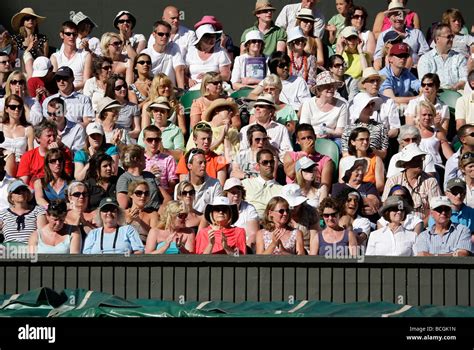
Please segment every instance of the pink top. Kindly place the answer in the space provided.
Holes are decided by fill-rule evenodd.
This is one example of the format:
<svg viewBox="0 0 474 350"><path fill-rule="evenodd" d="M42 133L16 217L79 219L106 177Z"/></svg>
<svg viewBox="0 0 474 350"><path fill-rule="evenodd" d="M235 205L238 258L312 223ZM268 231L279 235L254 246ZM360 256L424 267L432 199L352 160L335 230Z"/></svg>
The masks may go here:
<svg viewBox="0 0 474 350"><path fill-rule="evenodd" d="M300 151L298 152L288 152L293 160L295 161L299 159L304 156L306 156L315 162L317 171L316 174L316 181L321 184L321 180L322 172L324 168L329 161L331 161L331 158L318 152L315 153L308 156L305 152ZM295 180L290 179L287 175L286 180L287 184L290 184L295 182Z"/></svg>
<svg viewBox="0 0 474 350"><path fill-rule="evenodd" d="M222 233L227 237L227 244L233 251L237 252L241 255L246 255L246 234L244 228L231 227L226 229L215 231L215 242L212 250L212 254L226 254L223 248L222 243ZM207 227L202 229L200 229L196 237L195 246L195 254L202 254L209 243L208 233L211 229L211 225Z"/></svg>
<svg viewBox="0 0 474 350"><path fill-rule="evenodd" d="M416 12L410 11L407 15L405 19L405 24L407 27L414 28L414 19L415 13ZM388 17L385 16L384 19L383 23L382 32L390 28L392 25Z"/></svg>
<svg viewBox="0 0 474 350"><path fill-rule="evenodd" d="M159 176L160 178L160 186L166 189L170 188L168 187L169 181L178 180L178 176L176 174L176 163L173 157L162 153L158 153L149 158L145 153L146 165L145 170L151 172L151 168L155 165L159 166L160 172Z"/></svg>

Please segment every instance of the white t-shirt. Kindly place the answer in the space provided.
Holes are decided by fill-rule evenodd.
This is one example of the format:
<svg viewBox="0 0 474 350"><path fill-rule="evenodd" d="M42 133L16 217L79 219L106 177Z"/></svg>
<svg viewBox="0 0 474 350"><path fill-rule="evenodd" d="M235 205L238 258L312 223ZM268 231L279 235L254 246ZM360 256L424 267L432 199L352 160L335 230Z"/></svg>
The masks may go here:
<svg viewBox="0 0 474 350"><path fill-rule="evenodd" d="M176 87L176 80L175 71L176 67L186 65L182 58L180 50L178 45L170 41L166 47L165 51L162 53L157 52L154 48L148 48L142 51L150 56L152 61L152 73L156 75L161 72L166 74L174 84Z"/></svg>
<svg viewBox="0 0 474 350"><path fill-rule="evenodd" d="M246 201L242 201L239 208L239 217L237 221L233 224L234 226L239 227L246 229L246 226L249 221L254 220L259 220L259 217L257 212L254 206Z"/></svg>
<svg viewBox="0 0 474 350"><path fill-rule="evenodd" d="M417 107L420 102L426 100L424 96L425 95L421 95L416 98L409 101L408 105L404 112L405 117L406 116L416 116L417 114ZM446 119L449 120L450 116L450 114L448 106L446 105L438 99L436 99L436 103L434 104L436 111L436 112L440 114L443 121Z"/></svg>
<svg viewBox="0 0 474 350"><path fill-rule="evenodd" d="M195 39L195 32L182 25L179 25L177 33L170 38L170 40L178 45L181 51L182 58L185 59L187 54L188 49L192 44ZM152 48L155 43L155 40L152 34L151 34L148 41L147 48Z"/></svg>
<svg viewBox="0 0 474 350"><path fill-rule="evenodd" d="M83 94L87 96L91 99L94 112L98 111L97 110L97 104L103 99L105 95L105 91L102 89L98 87L96 78L92 77L85 82L83 90Z"/></svg>
<svg viewBox="0 0 474 350"><path fill-rule="evenodd" d="M74 56L70 60L65 56L63 51L59 51L52 54L56 59L58 66L58 68L62 66L67 66L73 70L74 76L74 83L75 87L83 82L83 75L85 66L86 58L90 53L82 49L78 49Z"/></svg>
<svg viewBox="0 0 474 350"><path fill-rule="evenodd" d="M311 95L308 86L306 82L303 78L296 76L291 76L286 80L282 80L282 90L280 94L280 101L287 104L291 105L296 112L301 109L303 102L311 98Z"/></svg>
<svg viewBox="0 0 474 350"><path fill-rule="evenodd" d="M226 66L230 66L231 62L225 51L220 48L216 49L216 47L208 60L204 61L199 57L197 48L194 46L190 46L186 58L186 64L189 68L190 74L192 79L200 83L202 79L197 77L202 73L213 72L219 72L221 67Z"/></svg>
<svg viewBox="0 0 474 350"><path fill-rule="evenodd" d="M312 125L315 130L315 133L319 133L320 128L324 122L326 127L334 130L337 128L345 128L348 123L348 112L347 103L340 99L336 98L336 104L330 111L326 112L321 111L316 104L316 98L313 98L304 102L301 108L301 112L300 123L306 123Z"/></svg>

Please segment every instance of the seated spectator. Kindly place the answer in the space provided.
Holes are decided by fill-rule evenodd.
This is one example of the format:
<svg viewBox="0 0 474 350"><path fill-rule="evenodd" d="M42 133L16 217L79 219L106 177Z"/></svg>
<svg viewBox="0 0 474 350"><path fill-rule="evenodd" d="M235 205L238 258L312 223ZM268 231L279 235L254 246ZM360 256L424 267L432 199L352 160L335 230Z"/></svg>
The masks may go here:
<svg viewBox="0 0 474 350"><path fill-rule="evenodd" d="M46 119L55 123L58 130L58 139L57 141L59 145L64 145L74 152L76 152L84 148L85 144L85 139L86 137L84 128L81 124L75 123L65 118L64 111L65 113L65 103L63 99L59 97L50 99L46 107L48 116Z"/></svg>
<svg viewBox="0 0 474 350"><path fill-rule="evenodd" d="M147 237L151 228L155 227L158 223L159 217L156 211L151 211L144 209L150 197L149 184L144 180L138 180L130 183L128 187L128 195L132 203L130 207L125 210L125 220L127 225L130 225L136 229L139 234L142 241L145 245Z"/></svg>
<svg viewBox="0 0 474 350"><path fill-rule="evenodd" d="M65 200L66 198L66 192L68 185L69 177L65 171L65 161L63 153L60 149L54 148L56 149L49 149L45 155L44 166L44 171L45 177L38 179L34 182L34 192L36 203L46 209L52 201Z"/></svg>
<svg viewBox="0 0 474 350"><path fill-rule="evenodd" d="M414 99L410 100L404 114L406 118L406 124L415 125L415 118L418 116L420 103L424 101L433 104L436 110L436 125L433 124L437 129L447 135L449 124L450 114L448 106L441 101L438 97L440 86L440 81L437 74L427 73L421 78L421 94Z"/></svg>
<svg viewBox="0 0 474 350"><path fill-rule="evenodd" d="M327 67L328 71L330 72L333 79L340 83L336 86L336 92L335 96L347 102L351 102L355 96L359 91L358 84L358 80L347 74L346 73L347 68L347 64L342 56L337 54L333 54L329 59Z"/></svg>
<svg viewBox="0 0 474 350"><path fill-rule="evenodd" d="M303 0L298 3L290 4L284 6L275 22L276 22L276 25L286 30L288 30L296 26L297 20L297 16L301 11L306 9L310 10L313 17L315 19L313 29L313 34L315 37L322 38L324 34L325 30L325 24L326 20L324 15L320 9L316 7L317 2L309 0Z"/></svg>
<svg viewBox="0 0 474 350"><path fill-rule="evenodd" d="M336 3L336 9L338 13L330 18L325 28L327 32L328 36L328 43L335 44L337 39L339 38L341 33L345 27L345 23L348 17L347 16L349 10L353 5L353 0L337 0ZM333 49L335 48L333 44Z"/></svg>
<svg viewBox="0 0 474 350"><path fill-rule="evenodd" d="M445 174L443 188L446 189L447 181L452 178L463 177L463 175L460 168L459 161L464 154L470 152L474 152L474 124L463 124L458 130L456 135L462 146L446 161L445 168Z"/></svg>
<svg viewBox="0 0 474 350"><path fill-rule="evenodd" d="M112 174L117 176L118 168L119 152L117 146L105 143L105 134L102 125L95 123L90 123L85 130L87 135L84 149L77 151L74 156L74 166L75 164L74 178L80 181L84 179L88 170L90 157L97 153L105 153L112 157L113 161L113 169Z"/></svg>
<svg viewBox="0 0 474 350"><path fill-rule="evenodd" d="M146 46L146 37L142 34L134 33L133 30L135 28L137 20L135 16L127 10L118 12L114 19L113 23L115 28L119 31L119 36L123 42L123 49L122 53L126 53L129 58L132 59L143 50Z"/></svg>
<svg viewBox="0 0 474 350"><path fill-rule="evenodd" d="M450 219L452 210L451 203L446 196L437 196L430 199L430 205L431 213L435 222L434 226L423 231L419 236L416 241L415 249L418 256L469 256L471 252L471 233L468 227L461 224L455 224Z"/></svg>
<svg viewBox="0 0 474 350"><path fill-rule="evenodd" d="M146 127L144 131L146 165L145 170L152 173L160 182L160 186L164 188L171 195L177 182L178 178L176 174L176 163L174 158L170 155L161 152L162 147L162 134L160 129L153 125Z"/></svg>
<svg viewBox="0 0 474 350"><path fill-rule="evenodd" d="M315 85L315 78L317 74L317 70L318 64L315 56L308 53L304 50L306 46L307 40L300 27L293 27L288 33L287 45L288 49L288 54L290 58L290 75L294 75L303 79L307 83L309 90Z"/></svg>
<svg viewBox="0 0 474 350"><path fill-rule="evenodd" d="M234 90L238 90L244 88L253 88L261 82L265 77L267 72L266 57L263 53L264 49L264 38L261 32L257 30L253 30L246 33L244 44L245 49L243 53L235 58L231 79L232 85Z"/></svg>
<svg viewBox="0 0 474 350"><path fill-rule="evenodd" d="M101 37L100 42L101 52L101 56L110 58L113 62L112 73L115 74L119 74L125 76L127 69L128 65L131 65L130 61L135 57L136 53L132 53L132 57L128 57L127 53L123 51L124 49L124 42L119 34L111 32L105 32ZM126 46L130 47L130 43Z"/></svg>
<svg viewBox="0 0 474 350"><path fill-rule="evenodd" d="M383 36L383 45L380 56L374 60L373 67L378 71L385 67L389 66L389 53L392 46L398 44L403 43L404 36L396 31L394 30L388 30ZM406 67L413 67L413 59L411 55L407 59Z"/></svg>
<svg viewBox="0 0 474 350"><path fill-rule="evenodd" d="M237 205L231 203L227 197L215 197L212 202L208 203L205 210L204 217L211 225L205 228L200 229L196 237L195 250L195 254L215 254L242 255L246 255L246 242L245 229L233 226L239 217Z"/></svg>
<svg viewBox="0 0 474 350"><path fill-rule="evenodd" d="M81 247L81 235L77 227L71 226L65 223L67 212L67 206L65 201L52 201L48 206L46 211L47 225L34 231L31 235L28 242L30 253L45 254L79 254Z"/></svg>
<svg viewBox="0 0 474 350"><path fill-rule="evenodd" d="M117 176L113 175L114 166L113 165L114 161L111 156L105 153L100 152L94 154L89 160L88 164L89 166L86 173L84 182L88 189L88 195L89 199L87 208L91 211L97 209L102 199L109 197L115 200L116 196L116 190Z"/></svg>
<svg viewBox="0 0 474 350"><path fill-rule="evenodd" d="M474 152L467 152L460 156L459 159L458 165L461 172L461 176L460 177L464 179L466 183L466 196L464 202L467 206L474 208Z"/></svg>
<svg viewBox="0 0 474 350"><path fill-rule="evenodd" d="M7 199L8 195L8 187L10 183L16 181L16 178L8 176L6 170L6 165L7 161L10 162L14 162L11 156L4 157L2 153L0 148L0 211L9 208L10 204Z"/></svg>
<svg viewBox="0 0 474 350"><path fill-rule="evenodd" d="M81 235L81 241L83 243L88 233L97 227L95 220L96 218L95 211L89 210L88 207L90 197L89 196L89 192L87 187L84 183L77 181L73 181L69 184L67 192L69 207L65 221L69 225L78 227ZM97 203L96 207L98 207Z"/></svg>
<svg viewBox="0 0 474 350"><path fill-rule="evenodd" d="M28 96L34 96L39 103L42 103L46 97L50 95L55 94L59 91L54 80L54 76L53 67L51 63L50 59L44 56L40 56L35 59L33 63L33 69L32 76L27 80Z"/></svg>
<svg viewBox="0 0 474 350"><path fill-rule="evenodd" d="M441 88L457 91L463 89L467 79L467 60L465 56L452 49L454 36L449 25L445 24L439 24L435 30L434 37L435 47L421 57L418 63L418 72L419 76L423 76L428 73L433 73L439 76L440 84Z"/></svg>
<svg viewBox="0 0 474 350"><path fill-rule="evenodd" d="M0 51L0 58L1 56L0 65L0 98L3 98L5 95L6 81L12 70L12 64L13 60L11 60L8 54L2 51ZM3 26L1 28L0 26L0 31L2 31L2 37L6 35L5 33L9 33L5 30L2 30Z"/></svg>
<svg viewBox="0 0 474 350"><path fill-rule="evenodd" d="M459 53L465 57L469 57L473 51L474 37L466 32L464 32L465 24L466 24L461 11L455 8L448 8L442 15L442 23L448 25L454 35L452 49ZM432 43L431 47L436 45Z"/></svg>
<svg viewBox="0 0 474 350"><path fill-rule="evenodd" d="M223 191L223 195L227 197L232 205L237 205L239 213L239 218L233 225L244 229L246 234L246 238L247 250L254 252L255 250L256 235L259 228L259 221L258 214L254 206L245 201L246 192L240 180L236 178L232 178L227 179L224 185Z"/></svg>
<svg viewBox="0 0 474 350"><path fill-rule="evenodd" d="M412 231L419 235L423 229L424 224L420 217L411 211L409 213L405 213L405 217L402 221L403 228L408 231ZM394 185L390 190L387 198L391 198L389 197L394 196L404 199L403 200L407 205L407 207L413 208L414 205L412 197L409 190L404 186L398 185ZM377 222L377 230L387 226L390 223L382 216Z"/></svg>
<svg viewBox="0 0 474 350"><path fill-rule="evenodd" d="M315 24L317 20L314 16L312 10L308 8L301 8L296 15L296 22L295 27L299 27L302 31L304 35L307 40L305 48L305 52L316 57L316 61L318 66L323 67L325 63L324 52L324 47L322 40L314 34Z"/></svg>
<svg viewBox="0 0 474 350"><path fill-rule="evenodd" d="M387 199L380 210L380 214L388 223L388 225L371 233L368 241L366 255L391 256L411 256L415 255L415 242L417 238L416 232L410 231L405 228L403 223L407 215L411 212L412 208L405 202L403 198L395 196L387 197Z"/></svg>
<svg viewBox="0 0 474 350"><path fill-rule="evenodd" d="M410 100L415 99L421 87L420 81L407 69L406 63L409 56L409 48L406 43L392 45L389 54L389 66L387 66L380 71L380 75L385 75L387 78L382 84L380 88L380 93L394 100L399 105L408 104Z"/></svg>
<svg viewBox="0 0 474 350"><path fill-rule="evenodd" d="M101 125L104 131L105 142L112 144L118 147L123 145L132 144L129 134L126 130L121 127L116 123L121 107L117 100L114 100L109 97L105 97L98 103L97 123Z"/></svg>
<svg viewBox="0 0 474 350"><path fill-rule="evenodd" d="M76 45L79 49L83 49L88 52L94 56L100 56L100 41L97 37L92 37L91 34L92 30L97 27L96 23L88 16L83 13L79 11L75 13L71 12L72 17L72 21L77 25L77 32Z"/></svg>
<svg viewBox="0 0 474 350"><path fill-rule="evenodd" d="M462 96L459 97L456 102L455 109L456 129L459 130L463 125L468 124L474 124L474 70L469 72Z"/></svg>
<svg viewBox="0 0 474 350"><path fill-rule="evenodd" d="M5 88L5 92L4 96L0 98L0 115L3 115L6 105L6 99L12 95L16 95L21 98L23 102L24 114L27 122L32 122L34 118L31 111L36 104L35 96L30 97L27 89L26 88L26 78L23 72L15 70L9 74L6 80Z"/></svg>
<svg viewBox="0 0 474 350"><path fill-rule="evenodd" d="M143 148L137 145L127 145L123 150L121 157L122 165L125 171L118 179L116 188L117 194L117 200L121 208L126 209L130 207L130 198L128 195L129 184L134 181L145 180L149 186L150 196L145 207L151 211L157 211L161 205L165 203L171 199L170 195L162 187L157 184L155 175L145 170L146 161Z"/></svg>
<svg viewBox="0 0 474 350"><path fill-rule="evenodd" d="M105 96L114 100L120 105L120 109L118 109L118 116L116 120L117 127L124 129L128 135L128 138L137 139L140 132L141 123L140 122L140 110L136 104L132 103L128 100L128 86L123 76L117 75L112 75L107 82ZM97 115L100 115L99 110L97 110Z"/></svg>
<svg viewBox="0 0 474 350"><path fill-rule="evenodd" d="M140 239L139 233L131 225L124 225L124 216L123 211L119 206L117 202L110 198L104 198L99 205L97 219L98 228L91 230L88 234L84 243L83 254L142 254L144 251L144 246Z"/></svg>
<svg viewBox="0 0 474 350"><path fill-rule="evenodd" d="M147 238L145 250L145 254L190 254L194 253L195 245L195 236L193 230L186 226L188 212L185 204L181 201L170 201L166 205L157 227L153 227L150 231Z"/></svg>
<svg viewBox="0 0 474 350"><path fill-rule="evenodd" d="M390 28L392 24L389 18L390 12L386 11L381 11L376 15L375 20L373 27L373 31L377 39L380 33L385 31ZM418 14L411 10L407 9L404 19L406 27L420 29L420 20ZM408 0L401 0L402 6L406 6ZM390 4L393 0L387 0L387 3Z"/></svg>
<svg viewBox="0 0 474 350"><path fill-rule="evenodd" d="M375 51L376 41L374 34L371 30L367 29L366 30L368 14L367 9L362 6L355 5L350 7L347 12L344 25L354 27L358 31L360 40L362 41L362 52L366 53L373 57Z"/></svg>
<svg viewBox="0 0 474 350"><path fill-rule="evenodd" d="M63 145L58 145L57 128L53 122L49 121L44 121L34 128L36 142L40 145L39 146L27 152L21 157L16 177L19 178L33 189L36 180L44 177L44 157L49 149L58 148L62 151L65 162L65 171L68 176L72 176L72 157L70 149Z"/></svg>
<svg viewBox="0 0 474 350"><path fill-rule="evenodd" d="M308 199L308 204L315 208L318 208L321 201L329 195L329 188L326 184L319 182L317 174L319 171L317 165L314 161L304 155L303 157L297 160L294 166L296 175L295 179L295 183L299 185L301 189L302 195ZM325 167L331 167L330 163L328 162Z"/></svg>
<svg viewBox="0 0 474 350"><path fill-rule="evenodd" d="M8 185L8 195L7 199L10 205L8 209L0 210L0 224L2 227L3 243L15 242L27 244L31 234L38 228L44 227L47 223L44 208L34 205L29 204L33 198L33 194L26 184L20 180L15 180Z"/></svg>
<svg viewBox="0 0 474 350"><path fill-rule="evenodd" d="M93 56L93 77L89 78L85 83L83 91L83 94L91 99L92 106L94 111L97 112L97 105L100 100L105 96L105 92L108 80L112 74L113 62L111 58L103 56Z"/></svg>
<svg viewBox="0 0 474 350"><path fill-rule="evenodd" d="M276 182L274 177L277 158L269 149L262 149L257 154L257 165L256 167L259 172L259 176L254 178L247 178L242 181L242 183L247 195L247 201L255 207L261 220L268 202L272 197L280 195L282 186Z"/></svg>
<svg viewBox="0 0 474 350"><path fill-rule="evenodd" d="M291 216L288 201L281 197L277 196L271 199L266 207L262 220L262 224L263 228L257 232L256 254L269 255L305 255L303 236L301 231L290 226Z"/></svg>
<svg viewBox="0 0 474 350"><path fill-rule="evenodd" d="M196 195L196 191L192 183L188 181L181 181L176 187L176 197L178 201L182 201L184 203L185 209L188 214L186 221L186 227L191 228L195 234L198 232L198 228L200 224L203 219L202 212L198 212L194 207L194 202Z"/></svg>
<svg viewBox="0 0 474 350"><path fill-rule="evenodd" d="M303 195L301 187L297 183L293 184L284 185L281 191L281 197L287 201L290 209L288 225L293 228L298 230L302 233L304 250L304 254L307 254L310 250L310 238L320 230L319 223L319 217L314 207L310 205L307 197Z"/></svg>
<svg viewBox="0 0 474 350"><path fill-rule="evenodd" d="M329 258L355 256L357 245L357 239L351 228L344 228L339 225L339 221L341 213L340 205L335 199L328 197L323 200L318 210L320 217L322 217L324 221L325 227L323 230L316 233L311 237L310 250L310 255L317 255Z"/></svg>
<svg viewBox="0 0 474 350"><path fill-rule="evenodd" d="M351 76L355 79L359 79L362 75L363 70L369 66L371 66L371 56L362 50L363 42L359 37L359 33L356 28L349 26L342 30L337 40L336 50L336 54L342 55L342 56L347 64L347 69L345 73Z"/></svg>
<svg viewBox="0 0 474 350"><path fill-rule="evenodd" d="M401 185L407 187L412 197L414 204L414 211L426 224L429 216L429 201L433 198L441 195L441 191L436 179L423 171L423 161L426 154L415 143L407 145L401 152L399 160L394 164L398 167L403 168L402 172L387 179L382 197L383 202L387 199L390 189L395 185Z"/></svg>
<svg viewBox="0 0 474 350"><path fill-rule="evenodd" d="M151 71L152 63L151 57L147 54L142 52L136 56L133 62L133 65L130 65L127 70L127 75L133 74L136 78L133 83L129 85L128 100L132 103L137 104L140 110L143 106L149 95L152 82L152 75Z"/></svg>

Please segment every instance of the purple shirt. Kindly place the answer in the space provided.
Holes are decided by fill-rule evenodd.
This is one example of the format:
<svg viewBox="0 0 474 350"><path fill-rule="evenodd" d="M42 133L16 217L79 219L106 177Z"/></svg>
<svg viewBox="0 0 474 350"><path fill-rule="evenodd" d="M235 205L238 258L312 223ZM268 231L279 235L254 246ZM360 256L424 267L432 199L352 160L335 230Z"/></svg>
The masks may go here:
<svg viewBox="0 0 474 350"><path fill-rule="evenodd" d="M155 165L159 166L160 172L160 186L165 189L169 189L168 185L169 181L178 180L178 176L176 174L176 163L173 157L162 153L158 153L150 157L145 153L146 164L145 171L151 172L151 168Z"/></svg>

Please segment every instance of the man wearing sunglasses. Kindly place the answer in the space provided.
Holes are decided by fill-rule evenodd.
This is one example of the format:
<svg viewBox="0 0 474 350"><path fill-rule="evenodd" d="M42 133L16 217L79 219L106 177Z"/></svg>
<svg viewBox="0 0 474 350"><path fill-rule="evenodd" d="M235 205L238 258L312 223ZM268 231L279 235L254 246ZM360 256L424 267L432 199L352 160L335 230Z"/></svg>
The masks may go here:
<svg viewBox="0 0 474 350"><path fill-rule="evenodd" d="M142 51L143 54L147 54L152 58L150 63L143 58L142 64L151 64L152 73L155 75L159 73L164 73L168 76L175 86L180 88L184 88L184 81L185 63L182 57L180 48L177 44L170 40L170 38L172 27L168 22L161 20L154 22L154 29L152 35L155 38L153 46Z"/></svg>
<svg viewBox="0 0 474 350"><path fill-rule="evenodd" d="M454 35L448 24L441 24L436 27L434 34L434 39L435 47L421 57L418 63L418 75L421 77L428 73L435 73L439 76L441 84L441 88L448 89L456 91L464 88L467 78L467 59L464 55L452 50Z"/></svg>
<svg viewBox="0 0 474 350"><path fill-rule="evenodd" d="M5 93L6 81L12 70L12 69L9 56L4 52L0 52L0 98L4 97Z"/></svg>
<svg viewBox="0 0 474 350"><path fill-rule="evenodd" d="M59 67L66 66L70 67L73 71L74 83L74 89L80 92L83 88L86 80L92 77L93 68L92 67L92 57L90 53L83 49L78 49L76 45L76 41L78 34L78 27L73 21L65 21L62 25L60 36L63 42L63 49L51 55L51 62L53 66L53 71L57 73Z"/></svg>
<svg viewBox="0 0 474 350"><path fill-rule="evenodd" d="M459 161L462 157L464 155L471 152L474 152L474 124L465 124L459 128L457 132L457 136L462 145L457 152L454 153L447 161L445 167L445 172L444 189L448 188L447 187L447 183L450 179L455 178L462 177L463 175L460 169L459 165Z"/></svg>
<svg viewBox="0 0 474 350"><path fill-rule="evenodd" d="M415 250L418 256L469 256L472 250L471 235L470 229L462 224L456 224L451 220L452 210L452 205L448 198L444 196L439 196L431 199L430 204L431 214L434 220L434 225L430 228L424 231L419 235L415 244Z"/></svg>
<svg viewBox="0 0 474 350"><path fill-rule="evenodd" d="M303 0L298 3L285 5L275 21L275 24L280 27L287 30L287 33L291 29L296 26L296 19L297 15L302 8L311 9L314 18L313 31L314 36L319 38L323 38L324 34L325 23L325 19L324 15L316 6L319 0Z"/></svg>
<svg viewBox="0 0 474 350"><path fill-rule="evenodd" d="M70 122L81 124L84 128L91 121L94 115L91 99L79 92L75 91L73 83L74 79L74 74L72 68L65 66L61 66L56 72L54 78L58 87L59 92L46 98L40 107L39 102L37 102L33 105L30 114L30 120L31 124L36 125L40 123L44 118L48 119L48 111L47 107L50 101L55 98L61 98L65 103L64 115Z"/></svg>

